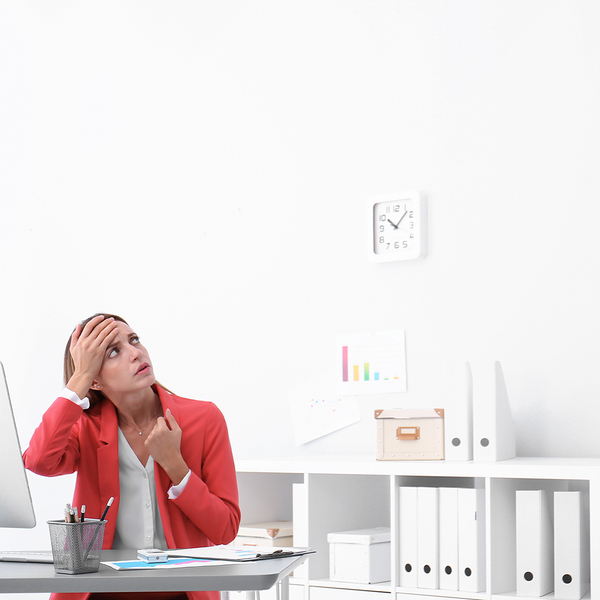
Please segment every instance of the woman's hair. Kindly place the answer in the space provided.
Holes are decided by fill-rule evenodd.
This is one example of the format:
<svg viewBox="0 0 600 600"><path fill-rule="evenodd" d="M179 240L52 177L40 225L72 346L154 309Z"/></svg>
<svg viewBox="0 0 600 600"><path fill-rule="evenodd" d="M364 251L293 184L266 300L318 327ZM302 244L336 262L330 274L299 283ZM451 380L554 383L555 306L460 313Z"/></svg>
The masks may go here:
<svg viewBox="0 0 600 600"><path fill-rule="evenodd" d="M70 350L71 336L70 336L65 349L64 358L64 380L66 386L76 370ZM86 326L89 321L96 317L101 315L106 319L111 317L117 321L119 321L129 325L124 319L114 314L102 313L97 313L81 322L82 329ZM87 396L92 406L105 398L104 394L98 390L88 389Z"/></svg>

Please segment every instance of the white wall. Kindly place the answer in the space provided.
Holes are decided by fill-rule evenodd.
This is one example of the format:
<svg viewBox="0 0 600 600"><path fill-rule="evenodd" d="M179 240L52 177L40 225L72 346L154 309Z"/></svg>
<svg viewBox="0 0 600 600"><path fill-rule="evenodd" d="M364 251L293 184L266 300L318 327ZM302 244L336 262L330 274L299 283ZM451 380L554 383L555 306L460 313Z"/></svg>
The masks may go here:
<svg viewBox="0 0 600 600"><path fill-rule="evenodd" d="M592 0L377 0L270 0L205 2L8 0L0 4L0 161L2 310L0 316L0 359L5 365L24 446L45 408L61 388L61 353L75 322L98 310L113 311L128 319L150 349L160 381L182 395L215 401L226 415L236 456L324 452L371 453L374 443L373 408L443 405L441 369L447 358L501 360L518 426L519 455L597 456L598 451L600 329L598 264L600 97L600 5ZM361 399L362 423L299 448L294 446L286 390L314 374L331 374L336 335L389 328L406 329L409 391L401 395ZM430 253L423 262L374 265L366 261L364 203L371 194L415 188L428 193L430 210ZM40 526L18 540L46 540L44 519L55 517L69 497L64 482L31 478Z"/></svg>

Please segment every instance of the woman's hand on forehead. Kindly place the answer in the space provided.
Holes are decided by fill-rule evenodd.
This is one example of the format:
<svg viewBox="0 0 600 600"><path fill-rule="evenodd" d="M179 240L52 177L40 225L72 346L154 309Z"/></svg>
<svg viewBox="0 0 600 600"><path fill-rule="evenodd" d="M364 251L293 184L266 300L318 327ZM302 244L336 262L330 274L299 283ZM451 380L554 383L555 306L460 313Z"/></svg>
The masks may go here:
<svg viewBox="0 0 600 600"><path fill-rule="evenodd" d="M74 376L89 378L89 387L100 370L108 347L118 333L117 322L112 318L105 318L100 315L90 320L84 327L79 323L71 337L70 349L75 369Z"/></svg>

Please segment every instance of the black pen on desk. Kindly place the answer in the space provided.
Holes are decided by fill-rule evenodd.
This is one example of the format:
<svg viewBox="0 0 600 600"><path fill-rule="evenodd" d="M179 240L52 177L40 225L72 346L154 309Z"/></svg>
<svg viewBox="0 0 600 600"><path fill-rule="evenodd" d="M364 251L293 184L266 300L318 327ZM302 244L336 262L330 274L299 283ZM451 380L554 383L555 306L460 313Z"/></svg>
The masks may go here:
<svg viewBox="0 0 600 600"><path fill-rule="evenodd" d="M105 508L100 520L101 521L103 521L104 520L107 513L114 500L114 497L110 497Z"/></svg>

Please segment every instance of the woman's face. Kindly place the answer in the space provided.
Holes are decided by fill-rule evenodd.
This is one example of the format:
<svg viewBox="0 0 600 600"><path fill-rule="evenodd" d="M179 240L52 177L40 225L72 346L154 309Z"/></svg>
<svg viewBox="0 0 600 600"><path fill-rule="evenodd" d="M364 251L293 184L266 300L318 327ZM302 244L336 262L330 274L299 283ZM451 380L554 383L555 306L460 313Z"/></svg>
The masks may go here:
<svg viewBox="0 0 600 600"><path fill-rule="evenodd" d="M95 379L100 385L101 391L110 398L112 394L119 394L135 392L147 388L156 382L151 361L147 350L141 343L136 333L126 324L122 322L117 322L118 332L111 345L107 348L101 368Z"/></svg>

